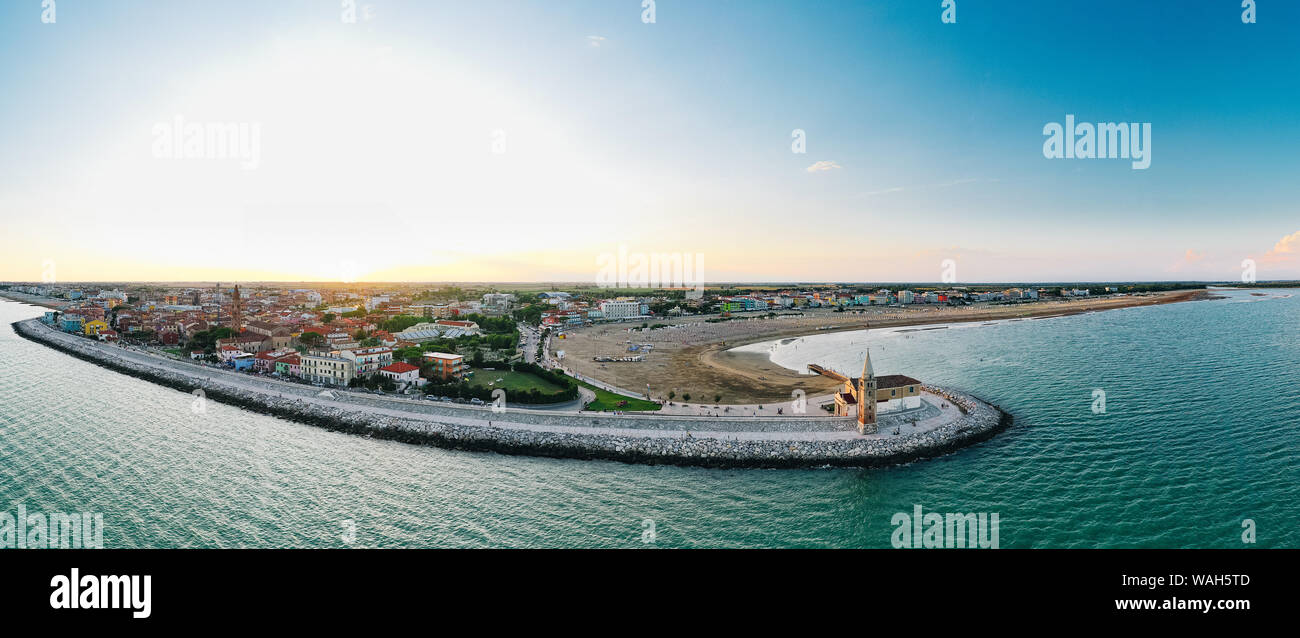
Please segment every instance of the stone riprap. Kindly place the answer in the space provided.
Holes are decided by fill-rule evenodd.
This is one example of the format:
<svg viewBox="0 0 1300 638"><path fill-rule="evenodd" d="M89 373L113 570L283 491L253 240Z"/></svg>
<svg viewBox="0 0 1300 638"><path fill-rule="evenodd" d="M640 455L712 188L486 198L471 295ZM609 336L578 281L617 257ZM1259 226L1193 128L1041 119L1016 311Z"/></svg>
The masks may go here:
<svg viewBox="0 0 1300 638"><path fill-rule="evenodd" d="M851 419L822 417L676 417L510 409L502 413L483 408L340 391L321 397L321 388L219 369L186 361L179 361L60 332L34 319L12 323L17 334L95 364L187 393L202 389L205 398L262 413L342 432L455 449L541 456L689 466L786 468L834 466L866 467L895 464L942 454L986 439L1012 424L1011 415L966 393L927 385L923 391L946 400L961 410L928 430L900 436L878 435L858 436Z"/></svg>

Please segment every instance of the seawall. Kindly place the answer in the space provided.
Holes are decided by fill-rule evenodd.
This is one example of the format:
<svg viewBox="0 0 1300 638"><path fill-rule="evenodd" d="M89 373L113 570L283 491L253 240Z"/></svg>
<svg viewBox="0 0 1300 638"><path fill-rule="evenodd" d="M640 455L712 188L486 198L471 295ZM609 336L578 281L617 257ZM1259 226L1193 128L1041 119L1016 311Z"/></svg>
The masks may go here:
<svg viewBox="0 0 1300 638"><path fill-rule="evenodd" d="M566 420L584 424L571 427L553 425L560 417L517 411L501 414L484 411L463 412L471 418L411 412L407 417L369 406L302 396L287 396L274 386L255 377L240 378L241 386L264 384L265 389L251 389L224 382L208 368L159 358L156 366L114 354L120 348L58 332L34 319L11 324L18 335L96 365L187 393L201 388L205 398L257 412L332 430L383 439L462 450L563 458L612 460L620 462L726 468L872 467L897 464L948 453L984 440L1011 425L1013 417L994 406L963 392L928 386L924 390L942 396L961 408L964 414L952 422L920 434L873 438L834 432L839 438L800 438L799 433L774 431L696 431L663 429L665 421L681 422L686 429L694 421L661 416L623 417L584 414ZM637 430L635 423L652 419L655 427ZM737 427L754 422L736 418Z"/></svg>

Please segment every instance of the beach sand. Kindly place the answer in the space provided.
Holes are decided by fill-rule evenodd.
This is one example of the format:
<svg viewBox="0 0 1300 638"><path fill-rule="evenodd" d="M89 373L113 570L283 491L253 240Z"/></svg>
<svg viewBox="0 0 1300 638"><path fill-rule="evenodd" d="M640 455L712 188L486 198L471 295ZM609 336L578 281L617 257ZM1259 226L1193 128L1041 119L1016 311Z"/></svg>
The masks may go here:
<svg viewBox="0 0 1300 638"><path fill-rule="evenodd" d="M797 373L771 362L765 353L735 352L731 348L769 340L830 332L913 325L1066 316L1079 313L1210 298L1212 294L1202 289L1127 296L1042 302L1014 305L980 305L956 308L928 306L901 308L867 308L863 313L805 309L803 318L753 319L707 324L702 316L649 321L683 328L628 333L629 324L608 324L566 330L566 340L552 339L552 350L565 350L564 367L624 388L650 388L652 398L666 401L669 390L675 392L679 402L683 392L712 403L714 395L722 394L721 404L744 404L788 400L797 389L811 398L835 391L839 384L825 377ZM655 346L643 362L603 363L591 361L597 355L624 356L629 344L651 343Z"/></svg>

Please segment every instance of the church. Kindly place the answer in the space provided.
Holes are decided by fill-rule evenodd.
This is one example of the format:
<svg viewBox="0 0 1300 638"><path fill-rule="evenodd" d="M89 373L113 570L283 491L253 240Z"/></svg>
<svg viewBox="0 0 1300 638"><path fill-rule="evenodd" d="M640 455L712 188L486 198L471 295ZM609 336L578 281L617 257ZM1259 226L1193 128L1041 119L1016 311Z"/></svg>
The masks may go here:
<svg viewBox="0 0 1300 638"><path fill-rule="evenodd" d="M847 377L819 367L814 369L826 375L843 379L843 387L834 395L834 416L850 416L852 408L856 408L859 434L877 433L877 417L880 403L885 403L887 411L920 407L920 381L904 375L890 375L876 376L871 362L869 348L865 356L862 375L856 378Z"/></svg>

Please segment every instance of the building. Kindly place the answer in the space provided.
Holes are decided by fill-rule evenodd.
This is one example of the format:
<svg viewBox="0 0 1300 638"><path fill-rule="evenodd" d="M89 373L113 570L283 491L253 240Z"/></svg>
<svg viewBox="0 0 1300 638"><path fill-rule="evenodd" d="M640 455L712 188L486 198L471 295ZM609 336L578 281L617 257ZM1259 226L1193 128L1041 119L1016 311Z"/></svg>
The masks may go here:
<svg viewBox="0 0 1300 638"><path fill-rule="evenodd" d="M411 326L401 331L394 336L396 340L406 341L416 343L420 343L441 338L442 332L436 324L428 322L422 322Z"/></svg>
<svg viewBox="0 0 1300 638"><path fill-rule="evenodd" d="M339 386L346 386L356 377L354 361L339 356L334 352L317 352L300 356L301 377L308 382Z"/></svg>
<svg viewBox="0 0 1300 638"><path fill-rule="evenodd" d="M239 287L236 283L233 290L233 294L231 306L231 318L229 326L233 334L237 335L243 332L243 317L242 319L243 307Z"/></svg>
<svg viewBox="0 0 1300 638"><path fill-rule="evenodd" d="M256 354L254 368L256 371L269 374L276 371L278 361L296 353L291 349L286 350L281 350L260 352Z"/></svg>
<svg viewBox="0 0 1300 638"><path fill-rule="evenodd" d="M605 319L614 320L637 318L641 316L641 304L636 301L605 301L600 303L600 309Z"/></svg>
<svg viewBox="0 0 1300 638"><path fill-rule="evenodd" d="M384 367L379 370L379 374L387 378L391 379L400 386L407 385L421 386L426 381L419 376L419 368L404 362L397 362Z"/></svg>
<svg viewBox="0 0 1300 638"><path fill-rule="evenodd" d="M226 346L233 346L245 352L256 353L273 349L271 338L259 334L251 333L247 333L234 337L218 339L215 344L219 347Z"/></svg>
<svg viewBox="0 0 1300 638"><path fill-rule="evenodd" d="M286 327L273 324L263 321L251 321L246 324L245 328L248 333L264 336L270 340L270 348L277 349L288 347L291 343L293 339L291 331Z"/></svg>
<svg viewBox="0 0 1300 638"><path fill-rule="evenodd" d="M100 318L85 322L83 329L83 333L88 336L98 336L103 331L109 329L108 323Z"/></svg>
<svg viewBox="0 0 1300 638"><path fill-rule="evenodd" d="M426 352L423 356L425 362L432 364L434 377L444 382L461 380L465 377L466 368L463 355L433 352Z"/></svg>
<svg viewBox="0 0 1300 638"><path fill-rule="evenodd" d="M245 371L253 369L256 362L256 355L241 352L228 359L235 371Z"/></svg>
<svg viewBox="0 0 1300 638"><path fill-rule="evenodd" d="M393 352L391 348L381 346L354 350L343 350L338 353L340 357L350 360L354 363L354 375L362 377L368 376L378 372L380 368L387 366L393 362Z"/></svg>
<svg viewBox="0 0 1300 638"><path fill-rule="evenodd" d="M413 325L395 335L396 339L418 343L442 338L453 339L463 336L478 334L480 329L477 323L472 321L444 320L438 320L434 322L424 322Z"/></svg>
<svg viewBox="0 0 1300 638"><path fill-rule="evenodd" d="M480 330L479 325L473 321L449 320L438 320L433 323L440 329L446 331L459 330L464 335L469 335L478 334Z"/></svg>
<svg viewBox="0 0 1300 638"><path fill-rule="evenodd" d="M281 376L302 377L301 368L301 357L295 353L276 360L275 367L275 373Z"/></svg>
<svg viewBox="0 0 1300 638"><path fill-rule="evenodd" d="M851 378L817 366L809 366L813 371L843 381L843 387L834 396L834 416L850 416L851 409L856 409L859 434L875 433L878 412L882 410L879 404L885 403L884 412L920 407L920 391L922 383L918 380L904 375L890 375L876 377L868 349L864 361L862 376Z"/></svg>
<svg viewBox="0 0 1300 638"><path fill-rule="evenodd" d="M84 333L84 328L85 319L82 315L64 314L60 320L62 331L70 332Z"/></svg>

